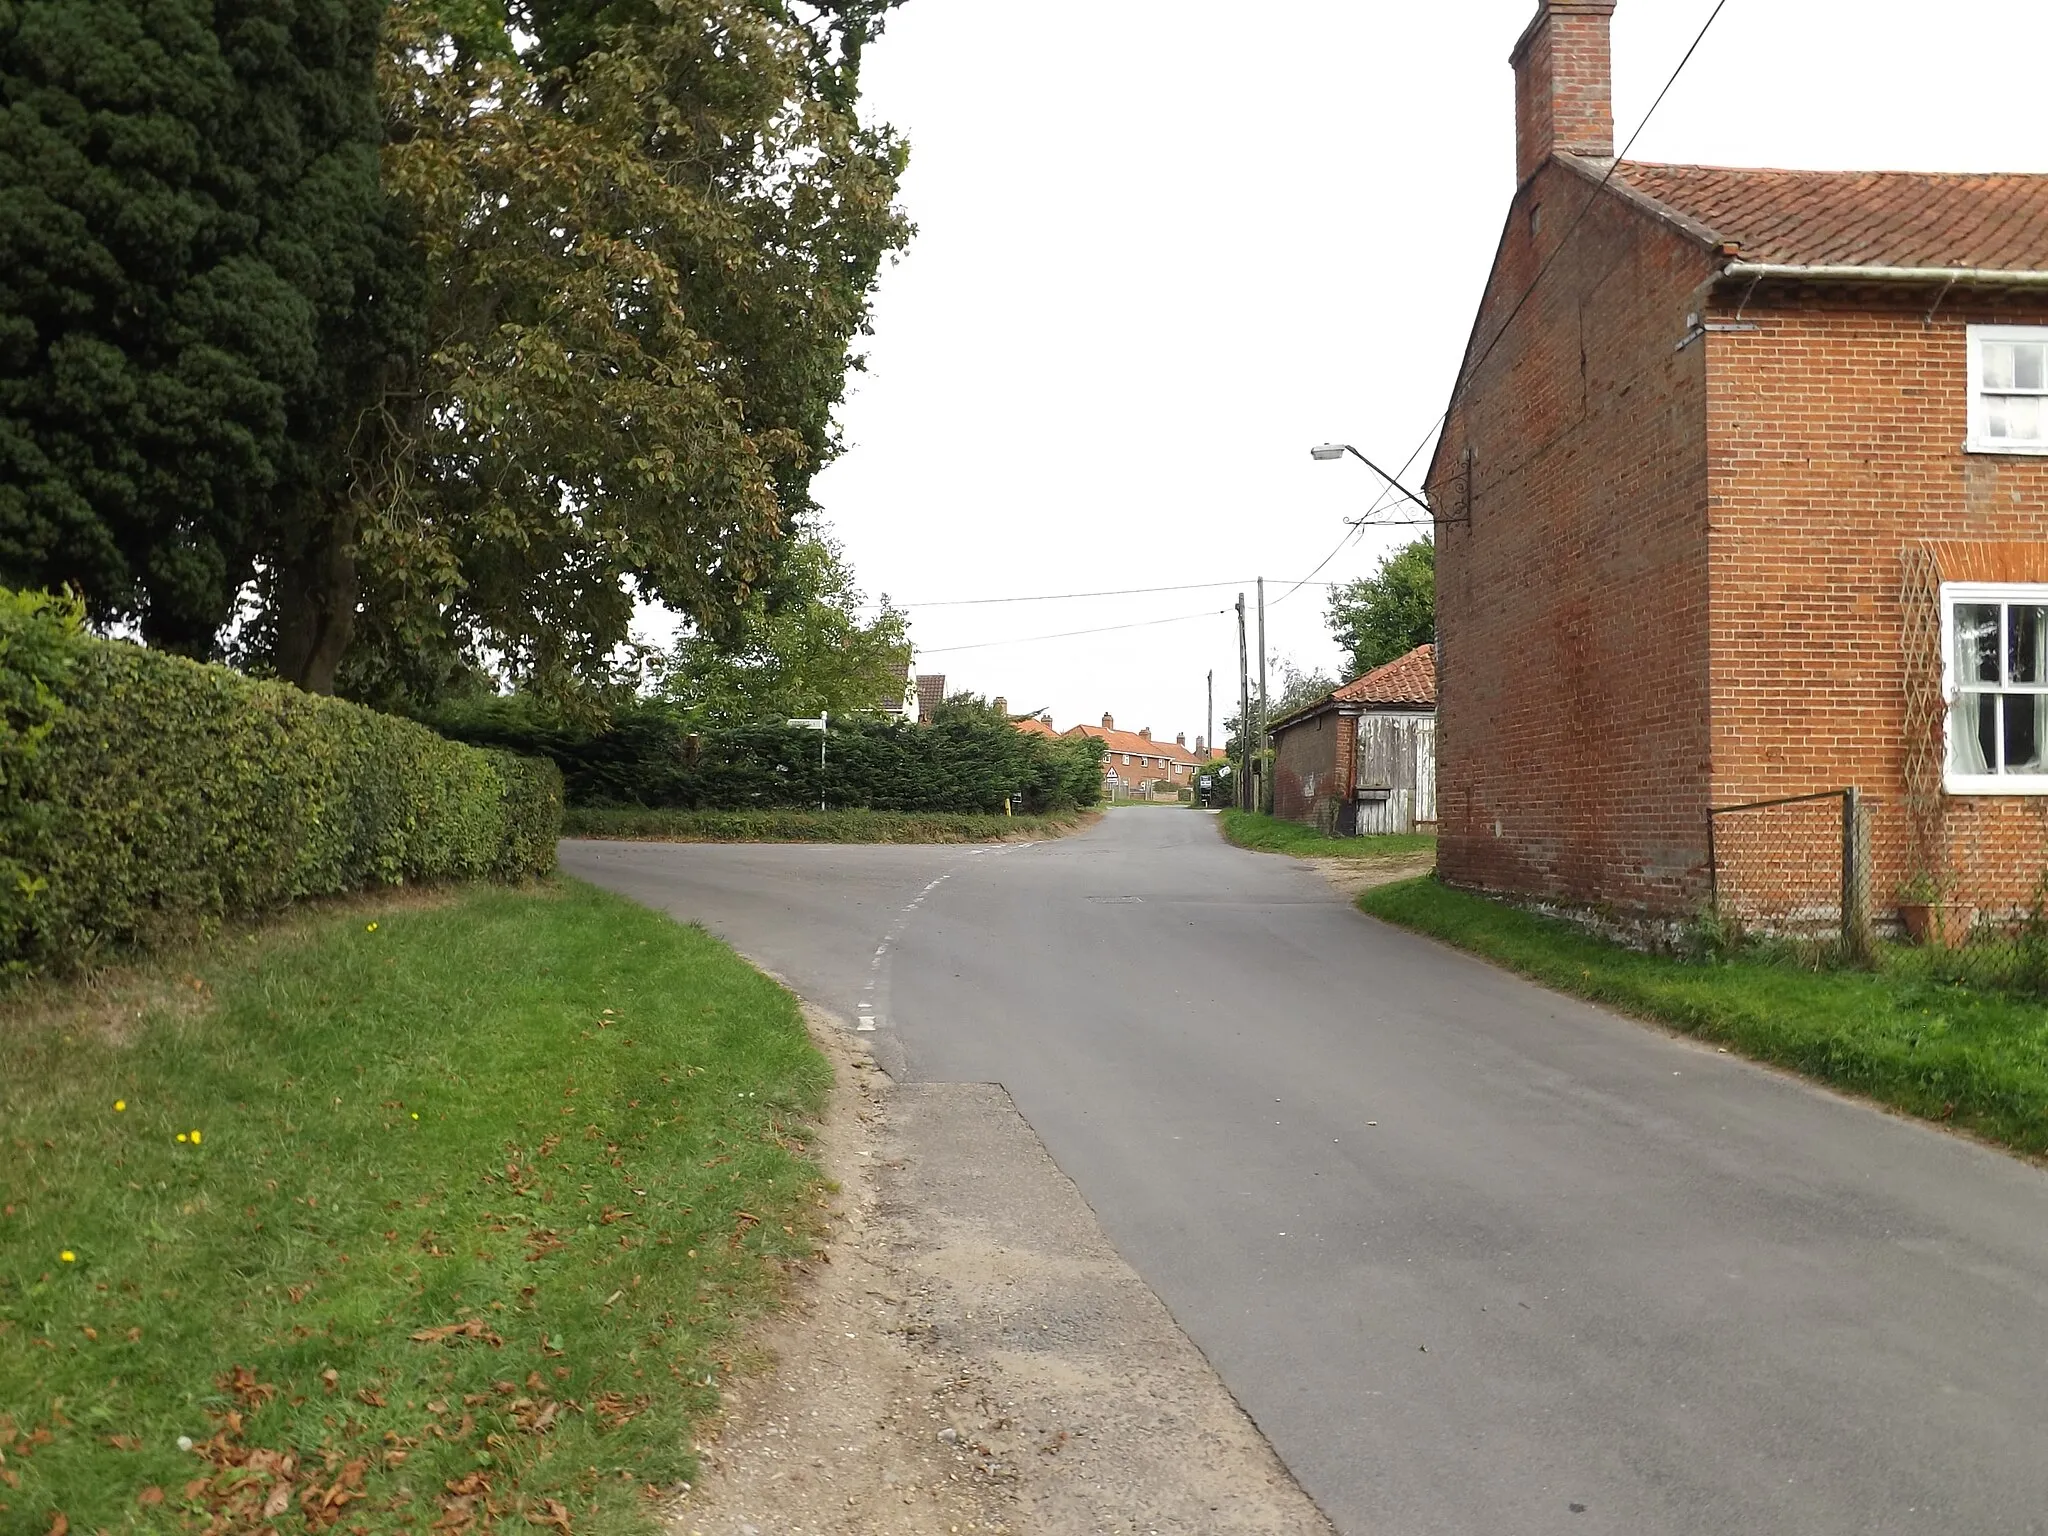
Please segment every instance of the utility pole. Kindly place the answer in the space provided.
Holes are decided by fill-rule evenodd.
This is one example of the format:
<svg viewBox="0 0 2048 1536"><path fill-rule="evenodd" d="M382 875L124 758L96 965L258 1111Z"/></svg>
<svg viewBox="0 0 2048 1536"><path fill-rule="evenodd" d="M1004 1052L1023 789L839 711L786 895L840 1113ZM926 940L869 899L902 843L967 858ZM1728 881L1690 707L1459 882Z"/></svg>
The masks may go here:
<svg viewBox="0 0 2048 1536"><path fill-rule="evenodd" d="M1240 749L1235 798L1241 811L1252 809L1248 799L1250 779L1250 695L1244 594L1240 593L1235 601L1240 645Z"/></svg>
<svg viewBox="0 0 2048 1536"><path fill-rule="evenodd" d="M1203 739L1204 751L1214 745L1214 726L1213 715L1214 693L1214 672L1211 668L1207 675L1207 729Z"/></svg>
<svg viewBox="0 0 2048 1536"><path fill-rule="evenodd" d="M1267 676L1267 652L1265 620L1264 583L1262 575L1257 580L1259 664L1258 669L1258 745L1262 762L1268 711ZM1254 810L1262 810L1263 806L1255 806Z"/></svg>

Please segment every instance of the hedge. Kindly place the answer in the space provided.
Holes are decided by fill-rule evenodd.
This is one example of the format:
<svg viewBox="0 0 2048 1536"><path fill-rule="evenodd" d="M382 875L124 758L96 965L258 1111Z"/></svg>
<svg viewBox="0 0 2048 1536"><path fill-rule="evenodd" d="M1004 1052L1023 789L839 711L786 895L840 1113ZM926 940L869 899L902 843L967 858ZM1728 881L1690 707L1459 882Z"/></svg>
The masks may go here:
<svg viewBox="0 0 2048 1536"><path fill-rule="evenodd" d="M551 763L454 743L421 726L362 707L82 632L76 607L65 599L0 590L0 968L13 973L71 967L107 949L145 946L307 897L423 880L519 879L552 869L562 806L561 776Z"/></svg>
<svg viewBox="0 0 2048 1536"><path fill-rule="evenodd" d="M1020 732L1003 718L966 710L928 726L879 720L834 721L825 736L822 768L818 731L773 724L696 731L659 704L628 704L594 727L544 720L518 700L499 700L436 716L436 729L462 739L549 756L562 768L570 805L716 811L818 808L924 813L1002 813L1008 798L1014 810L1036 815L1094 805L1101 795L1101 742L1087 738L1052 738Z"/></svg>

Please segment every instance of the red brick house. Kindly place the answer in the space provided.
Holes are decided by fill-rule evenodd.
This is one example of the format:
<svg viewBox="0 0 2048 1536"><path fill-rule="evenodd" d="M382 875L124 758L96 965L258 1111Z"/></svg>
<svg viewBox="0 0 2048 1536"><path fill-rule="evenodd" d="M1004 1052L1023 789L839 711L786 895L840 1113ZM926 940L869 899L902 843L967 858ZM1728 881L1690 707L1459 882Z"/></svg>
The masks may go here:
<svg viewBox="0 0 2048 1536"><path fill-rule="evenodd" d="M1153 740L1149 726L1135 732L1116 729L1112 714L1104 713L1100 727L1079 724L1060 734L1085 736L1103 740L1105 750L1102 765L1104 777L1132 790L1164 780L1177 790L1193 782L1198 764L1204 760L1200 739L1194 752L1187 747L1184 733L1171 742Z"/></svg>
<svg viewBox="0 0 2048 1536"><path fill-rule="evenodd" d="M1855 785L1868 796L1873 903L1881 914L1918 875L1969 883L1979 903L2020 903L2048 865L2048 176L1777 171L1616 162L1609 99L1609 0L1545 0L1515 49L1517 187L1426 485L1437 518L1440 871L1458 885L1648 913L1688 912L1708 895L1708 808Z"/></svg>
<svg viewBox="0 0 2048 1536"><path fill-rule="evenodd" d="M1433 735L1437 688L1432 646L1422 645L1273 722L1269 729L1274 748L1273 806L1276 817L1316 825L1329 836L1428 830L1435 821Z"/></svg>

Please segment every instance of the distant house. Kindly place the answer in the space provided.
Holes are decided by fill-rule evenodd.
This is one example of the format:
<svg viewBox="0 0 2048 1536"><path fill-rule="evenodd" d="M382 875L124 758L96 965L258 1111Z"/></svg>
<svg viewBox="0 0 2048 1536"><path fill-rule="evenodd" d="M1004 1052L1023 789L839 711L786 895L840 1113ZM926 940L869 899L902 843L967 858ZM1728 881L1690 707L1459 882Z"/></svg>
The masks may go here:
<svg viewBox="0 0 2048 1536"><path fill-rule="evenodd" d="M1433 646L1423 645L1275 721L1269 731L1275 750L1273 801L1275 816L1320 827L1327 835L1343 836L1430 830L1436 822L1434 739L1435 734L1436 674Z"/></svg>
<svg viewBox="0 0 2048 1536"><path fill-rule="evenodd" d="M1425 487L1436 520L1442 878L1471 887L1662 917L1698 908L1718 888L1709 810L1858 787L1869 815L1868 864L1878 915L1925 882L1989 912L2023 908L2048 859L2048 175L1785 171L1616 161L1610 102L1609 0L1544 0L1514 51L1517 184ZM1778 841L1754 877L1791 880L1841 847L1843 815L1808 842Z"/></svg>
<svg viewBox="0 0 2048 1536"><path fill-rule="evenodd" d="M1105 780L1132 787L1165 781L1177 789L1193 782L1198 765L1207 760L1200 737L1195 750L1188 749L1185 734L1179 734L1173 742L1154 741L1149 726L1135 732L1117 730L1112 714L1104 713L1100 727L1080 725L1060 734L1092 737L1104 741L1105 751L1102 767Z"/></svg>
<svg viewBox="0 0 2048 1536"><path fill-rule="evenodd" d="M914 685L917 704L917 719L919 724L931 724L939 707L944 703L946 695L946 678L944 674L919 674L915 676Z"/></svg>

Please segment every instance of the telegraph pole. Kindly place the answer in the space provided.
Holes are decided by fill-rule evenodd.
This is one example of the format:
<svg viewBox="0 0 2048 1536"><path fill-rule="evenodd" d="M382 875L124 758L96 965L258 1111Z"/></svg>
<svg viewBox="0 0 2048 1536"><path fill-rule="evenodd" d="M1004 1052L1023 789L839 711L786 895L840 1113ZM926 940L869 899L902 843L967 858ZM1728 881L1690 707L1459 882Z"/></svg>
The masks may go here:
<svg viewBox="0 0 2048 1536"><path fill-rule="evenodd" d="M1250 778L1250 695L1244 594L1237 596L1236 609L1240 646L1240 750L1235 797L1241 810L1252 809L1248 801Z"/></svg>
<svg viewBox="0 0 2048 1536"><path fill-rule="evenodd" d="M1213 712L1214 696L1213 692L1214 672L1211 668L1207 675L1207 695L1208 699L1207 716L1207 729L1203 741L1204 751L1214 745L1214 731Z"/></svg>
<svg viewBox="0 0 2048 1536"><path fill-rule="evenodd" d="M1267 672L1267 650L1265 622L1264 584L1262 575L1257 581L1259 664L1258 669L1258 718L1259 724L1258 739L1259 751L1263 753L1265 727L1268 715ZM1264 809L1255 805L1254 810Z"/></svg>

